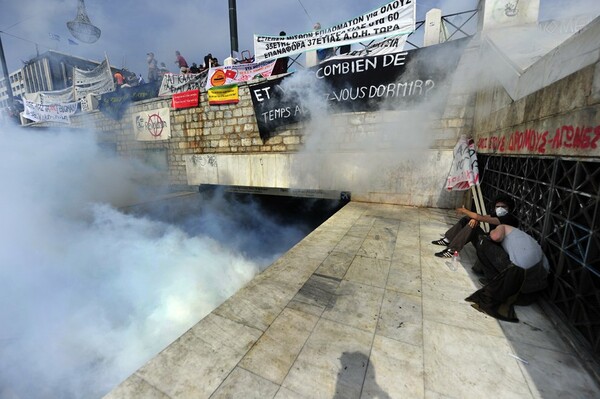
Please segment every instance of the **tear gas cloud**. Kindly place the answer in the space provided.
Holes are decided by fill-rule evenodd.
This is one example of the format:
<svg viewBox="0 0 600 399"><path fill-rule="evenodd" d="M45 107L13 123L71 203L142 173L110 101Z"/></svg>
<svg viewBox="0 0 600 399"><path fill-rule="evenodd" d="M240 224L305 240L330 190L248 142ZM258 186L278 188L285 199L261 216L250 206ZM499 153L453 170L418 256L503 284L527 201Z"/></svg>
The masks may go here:
<svg viewBox="0 0 600 399"><path fill-rule="evenodd" d="M461 96L472 96L479 90L496 81L493 76L482 78L492 67L499 74L510 73L508 69L497 71L499 61L490 59L489 53L478 54L481 58L471 57L470 63L448 67L445 53L441 50L428 56L426 63L449 72L440 91L410 108L404 105L397 107L390 103L381 105L382 112L376 117L359 113L337 116L329 110L328 101L321 95L322 91L309 72L297 72L281 84L286 90L302 100L302 106L310 112L310 119L304 123L306 134L304 146L296 163L292 165L294 183L297 187L348 190L354 192L393 192L410 171L418 173L419 159L425 157L432 144L442 131L434 127L448 101L454 101L453 97L447 97L451 84ZM572 29L552 31L557 26L548 24L523 28L511 29L501 44L501 49L513 62L522 64L527 67L600 14L600 3L594 0L584 0L568 3L542 0L540 6L540 20L567 20ZM466 0L457 2L448 0L430 4L442 9L443 15L477 8L477 2ZM419 65L409 63L402 77L407 80ZM474 26L469 26L468 32L474 32ZM469 24L477 24L475 17ZM450 104L450 118L453 111Z"/></svg>
<svg viewBox="0 0 600 399"><path fill-rule="evenodd" d="M137 163L116 158L99 151L92 134L0 130L0 174L4 187L0 202L0 304L0 397L94 397L105 393L239 288L277 255L266 255L263 243L277 249L277 244L263 238L281 236L293 243L301 234L293 229L273 230L278 227L265 216L255 216L252 203L229 206L219 199L202 202L203 211L172 224L169 220L121 212L116 207L135 202L149 194L135 184L155 172ZM289 90L298 92L312 117L306 125L306 148L298 155L302 161L292 165L297 188L313 187L359 191L378 190L387 180L382 175L402 177L402 164L418 159L429 149L437 133L429 124L442 96L435 97L411 109L395 110L390 106L374 121L359 113L336 117L329 113L326 100L313 89L314 81L301 72L285 80ZM542 0L541 19L558 19L581 11L598 15L598 3L594 0L573 2L550 9L548 0ZM194 35L178 35L176 39L162 37L159 42L166 58L175 44L186 56L186 36L195 41ZM258 234L235 235L231 231L248 231L235 220L260 220ZM474 92L478 70L462 76L465 92ZM195 24L165 18L174 25L191 26ZM274 34L282 28L296 33L309 29L287 29L285 25L273 30ZM443 57L429 60L444 65ZM257 239L248 243L243 236Z"/></svg>
<svg viewBox="0 0 600 399"><path fill-rule="evenodd" d="M338 114L332 112L323 93L322 83L315 82L314 75L309 72L297 72L282 83L287 96L289 92L301 100L302 106L310 112L310 118L305 122L306 142L298 157L298 161L292 165L294 183L299 187L344 190L355 192L382 191L387 192L396 190L388 185L399 180L403 170L411 163L411 168L418 168L418 160L429 150L437 134L430 124L440 116L453 77L450 72L445 80L436 82L436 95L425 96L425 100L410 105L385 102L380 105L380 112L375 114L362 112ZM429 54L426 59L429 66L435 65L440 69L447 69L444 51L440 50L434 55ZM410 81L418 65L417 59L408 63L402 77L403 81Z"/></svg>
<svg viewBox="0 0 600 399"><path fill-rule="evenodd" d="M217 199L201 204L203 211L200 217L176 224L158 218L121 212L116 206L147 199L150 194L136 183L157 172L142 164L113 156L100 150L91 132L56 132L0 127L0 176L4 187L0 202L0 356L0 398L90 398L102 396L222 302L304 234L293 227L279 227L266 215L255 215L256 207L251 204L233 204ZM235 230L242 230L235 220L261 220L262 227L243 237L236 235ZM231 209L226 215L213 205L218 204L223 209ZM258 235L267 229L270 239ZM186 211L171 209L183 216Z"/></svg>

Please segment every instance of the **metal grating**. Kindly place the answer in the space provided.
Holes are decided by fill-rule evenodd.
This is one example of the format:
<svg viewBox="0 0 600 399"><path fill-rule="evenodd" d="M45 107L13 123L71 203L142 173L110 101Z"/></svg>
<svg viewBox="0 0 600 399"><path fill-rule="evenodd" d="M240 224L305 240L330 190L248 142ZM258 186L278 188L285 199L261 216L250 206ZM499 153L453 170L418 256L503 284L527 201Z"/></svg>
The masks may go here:
<svg viewBox="0 0 600 399"><path fill-rule="evenodd" d="M511 196L517 205L516 213L521 222L521 227L539 241L551 265L550 287L547 291L547 299L557 307L572 328L576 329L591 346L597 360L600 356L600 162L555 158L503 156L479 154L479 164L482 169L482 190L485 200L489 203L497 195L501 193Z"/></svg>

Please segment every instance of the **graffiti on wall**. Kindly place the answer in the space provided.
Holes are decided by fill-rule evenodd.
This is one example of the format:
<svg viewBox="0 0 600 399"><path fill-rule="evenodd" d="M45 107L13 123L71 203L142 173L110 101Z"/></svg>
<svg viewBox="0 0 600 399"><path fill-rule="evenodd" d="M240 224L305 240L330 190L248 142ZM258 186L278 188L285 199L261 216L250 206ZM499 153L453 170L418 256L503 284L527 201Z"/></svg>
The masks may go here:
<svg viewBox="0 0 600 399"><path fill-rule="evenodd" d="M137 141L154 141L167 140L171 138L170 118L169 107L156 110L139 112L132 116L133 124L133 129Z"/></svg>
<svg viewBox="0 0 600 399"><path fill-rule="evenodd" d="M514 152L541 154L555 153L567 150L588 151L592 152L599 148L600 132L600 125L592 126L584 125L580 126L574 125L562 125L552 131L548 130L543 131L532 129L520 130L516 130L509 134L501 134L478 138L477 146L478 150L485 152L508 153L516 153Z"/></svg>

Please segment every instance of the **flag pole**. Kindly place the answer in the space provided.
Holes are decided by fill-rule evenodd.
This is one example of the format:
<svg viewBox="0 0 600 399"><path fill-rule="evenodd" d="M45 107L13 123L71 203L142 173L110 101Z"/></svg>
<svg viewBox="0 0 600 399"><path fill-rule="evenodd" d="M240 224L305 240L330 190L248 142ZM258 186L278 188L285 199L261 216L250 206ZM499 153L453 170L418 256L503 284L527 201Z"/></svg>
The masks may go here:
<svg viewBox="0 0 600 399"><path fill-rule="evenodd" d="M475 203L476 210L478 214L483 215L487 214L486 209L481 190L480 186L481 185L477 184L471 187L472 192L473 196L473 199ZM489 224L485 222L481 222L482 228L487 234L489 231Z"/></svg>

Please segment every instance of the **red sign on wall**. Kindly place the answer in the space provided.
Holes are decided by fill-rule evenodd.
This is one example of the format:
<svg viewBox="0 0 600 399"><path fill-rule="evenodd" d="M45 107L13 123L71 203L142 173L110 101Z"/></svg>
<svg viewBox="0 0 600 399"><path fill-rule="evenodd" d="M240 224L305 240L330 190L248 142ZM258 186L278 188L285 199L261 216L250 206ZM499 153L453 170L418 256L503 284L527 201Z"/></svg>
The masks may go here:
<svg viewBox="0 0 600 399"><path fill-rule="evenodd" d="M172 108L178 109L183 108L197 107L199 104L199 89L194 89L196 90L191 90L180 93L176 93L172 95Z"/></svg>

